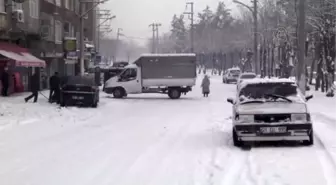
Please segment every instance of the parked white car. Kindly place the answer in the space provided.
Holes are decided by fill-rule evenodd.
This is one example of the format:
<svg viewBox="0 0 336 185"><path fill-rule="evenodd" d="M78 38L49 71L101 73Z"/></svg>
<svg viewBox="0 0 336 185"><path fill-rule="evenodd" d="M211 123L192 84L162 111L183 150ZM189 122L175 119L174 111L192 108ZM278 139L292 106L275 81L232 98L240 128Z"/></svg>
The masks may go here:
<svg viewBox="0 0 336 185"><path fill-rule="evenodd" d="M248 79L252 79L257 78L257 75L255 73L249 72L245 72L247 73L241 73L238 78L237 83L237 89L238 89L242 81Z"/></svg>
<svg viewBox="0 0 336 185"><path fill-rule="evenodd" d="M252 141L256 142L265 141L300 141L305 145L313 145L314 142L312 121L310 115L306 102L314 96L310 95L305 97L301 92L294 81L287 79L256 79L244 80L237 91L236 97L226 99L229 103L233 104L233 114L232 118L233 122L233 127L232 131L233 143L236 146L242 146L245 142Z"/></svg>
<svg viewBox="0 0 336 185"><path fill-rule="evenodd" d="M237 82L239 76L241 72L239 68L230 68L226 70L223 75L223 83L228 83Z"/></svg>

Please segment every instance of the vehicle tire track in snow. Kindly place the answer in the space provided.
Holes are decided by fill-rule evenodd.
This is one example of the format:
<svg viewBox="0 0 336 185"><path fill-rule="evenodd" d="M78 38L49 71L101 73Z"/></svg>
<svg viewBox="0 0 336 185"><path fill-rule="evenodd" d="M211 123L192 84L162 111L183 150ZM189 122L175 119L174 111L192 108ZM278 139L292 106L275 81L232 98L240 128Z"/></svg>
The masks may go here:
<svg viewBox="0 0 336 185"><path fill-rule="evenodd" d="M317 153L324 171L324 174L327 185L335 185L336 183L336 175L335 177L336 171L336 162L332 155L321 139L318 135L319 134L314 134L317 146L316 149L317 147L316 153Z"/></svg>
<svg viewBox="0 0 336 185"><path fill-rule="evenodd" d="M217 109L223 106L218 106L219 102L215 102L211 104L211 119L210 121L215 123L215 127L213 128L213 132L217 130L222 132L224 141L219 142L225 146L218 148L213 148L212 151L210 163L210 169L208 172L208 177L207 184L212 185L219 185L236 184L242 176L242 171L246 169L248 158L248 152L242 151L238 148L234 147L232 141L232 127L231 120L226 118L230 116L231 112L230 111L223 114L222 110ZM250 184L255 184L247 179L244 180L247 182ZM217 142L214 140L217 139L213 137L213 142Z"/></svg>

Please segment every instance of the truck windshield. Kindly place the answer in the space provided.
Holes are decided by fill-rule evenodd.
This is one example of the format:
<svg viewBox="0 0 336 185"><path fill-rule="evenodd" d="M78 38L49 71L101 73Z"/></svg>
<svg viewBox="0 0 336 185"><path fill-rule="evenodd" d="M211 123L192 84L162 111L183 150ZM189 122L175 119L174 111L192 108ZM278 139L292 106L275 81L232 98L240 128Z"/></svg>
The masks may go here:
<svg viewBox="0 0 336 185"><path fill-rule="evenodd" d="M120 78L125 79L127 79L136 78L137 74L137 70L134 68L129 68L125 69L121 74L120 72Z"/></svg>

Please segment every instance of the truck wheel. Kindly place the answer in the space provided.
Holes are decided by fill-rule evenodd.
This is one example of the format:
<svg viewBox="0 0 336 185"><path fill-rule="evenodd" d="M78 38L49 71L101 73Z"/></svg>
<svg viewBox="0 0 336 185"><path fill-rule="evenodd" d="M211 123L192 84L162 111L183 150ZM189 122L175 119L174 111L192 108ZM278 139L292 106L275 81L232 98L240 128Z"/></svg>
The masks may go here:
<svg viewBox="0 0 336 185"><path fill-rule="evenodd" d="M117 99L123 98L124 94L125 94L123 89L121 88L116 88L113 92L113 97L115 98L119 98Z"/></svg>
<svg viewBox="0 0 336 185"><path fill-rule="evenodd" d="M181 91L178 89L169 89L168 92L168 96L172 99L179 99L181 96Z"/></svg>
<svg viewBox="0 0 336 185"><path fill-rule="evenodd" d="M238 139L238 136L235 130L233 128L232 130L232 134L233 144L235 147L239 147L243 146L243 142Z"/></svg>
<svg viewBox="0 0 336 185"><path fill-rule="evenodd" d="M314 144L314 138L313 129L312 129L309 135L309 140L307 140L303 141L303 145L308 146L310 146Z"/></svg>

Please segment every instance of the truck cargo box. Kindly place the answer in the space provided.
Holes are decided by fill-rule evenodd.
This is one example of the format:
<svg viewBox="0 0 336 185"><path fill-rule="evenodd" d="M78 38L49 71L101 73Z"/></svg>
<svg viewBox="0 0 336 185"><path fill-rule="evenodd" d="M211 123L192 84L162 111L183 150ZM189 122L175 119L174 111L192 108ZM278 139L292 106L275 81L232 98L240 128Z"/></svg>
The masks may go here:
<svg viewBox="0 0 336 185"><path fill-rule="evenodd" d="M190 80L192 79L196 79L196 54L144 54L139 59L134 62L136 65L141 67L142 80L146 81L149 80L160 79L165 81L169 79L182 79L180 80L186 79Z"/></svg>

